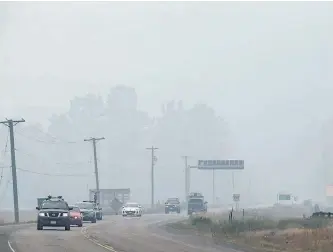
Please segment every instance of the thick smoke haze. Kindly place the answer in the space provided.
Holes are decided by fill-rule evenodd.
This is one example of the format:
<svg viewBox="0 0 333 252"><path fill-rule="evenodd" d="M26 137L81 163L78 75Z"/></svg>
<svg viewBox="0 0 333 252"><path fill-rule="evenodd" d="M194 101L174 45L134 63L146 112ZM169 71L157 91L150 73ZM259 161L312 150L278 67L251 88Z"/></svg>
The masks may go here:
<svg viewBox="0 0 333 252"><path fill-rule="evenodd" d="M233 191L241 193L241 202L247 204L275 202L277 192L286 191L305 199L325 200L325 185L333 183L333 174L330 170L333 160L330 153L332 149L333 66L333 4L329 2L194 2L150 2L48 3L44 2L4 3L0 4L0 118L25 118L26 122L15 126L20 207L33 207L37 198L49 193L62 195L70 201L82 200L87 197L88 188L95 188L92 145L82 140L88 137L106 137L97 144L101 188L131 188L132 199L144 203L150 203L150 168L151 154L146 148L153 145L159 148L156 152L155 182L156 200L164 201L167 197L184 197L184 160L180 157L188 154L190 164L195 165L198 159L224 159L233 158L245 160L245 170L234 173L236 187L232 189L232 171L215 171L215 195L220 203L231 203ZM12 192L9 143L7 144L8 128L3 125L0 129L0 171L2 175L0 186L0 208L12 208ZM191 190L203 192L209 203L213 202L212 187L212 172L191 170Z"/></svg>

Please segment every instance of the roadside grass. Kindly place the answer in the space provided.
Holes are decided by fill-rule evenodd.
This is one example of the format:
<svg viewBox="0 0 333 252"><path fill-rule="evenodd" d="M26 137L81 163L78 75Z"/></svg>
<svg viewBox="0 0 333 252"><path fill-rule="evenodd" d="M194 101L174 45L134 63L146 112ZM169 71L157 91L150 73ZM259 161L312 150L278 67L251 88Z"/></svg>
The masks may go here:
<svg viewBox="0 0 333 252"><path fill-rule="evenodd" d="M246 251L265 252L281 251L290 252L301 252L305 251L310 252L333 252L333 235L332 220L328 218L315 217L306 219L304 218L291 218L279 219L255 216L248 216L236 215L237 218L230 220L228 214L218 216L207 216L203 215L190 217L184 221L167 224L172 228L180 230L194 230L197 235L210 235L215 244L232 244Z"/></svg>
<svg viewBox="0 0 333 252"><path fill-rule="evenodd" d="M33 220L27 221L23 221L18 223L12 222L5 222L2 220L0 220L0 226L6 226L17 225L26 224L30 224L37 223L37 221Z"/></svg>

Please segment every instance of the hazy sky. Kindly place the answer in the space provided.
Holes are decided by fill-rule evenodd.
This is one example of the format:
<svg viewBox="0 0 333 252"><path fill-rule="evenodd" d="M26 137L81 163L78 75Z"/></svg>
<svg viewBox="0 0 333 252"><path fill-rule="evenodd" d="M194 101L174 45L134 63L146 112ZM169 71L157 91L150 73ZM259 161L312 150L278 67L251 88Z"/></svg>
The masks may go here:
<svg viewBox="0 0 333 252"><path fill-rule="evenodd" d="M2 3L0 5L0 115L8 116L20 114L28 120L27 114L36 121L43 120L52 112L61 112L66 110L72 97L92 92L105 96L112 86L122 83L136 88L140 108L152 114L159 114L161 103L174 99L182 99L187 107L197 102L207 103L228 121L237 154L246 158L265 172L270 173L269 165L275 167L277 176L283 180L283 173L290 172L289 176L297 176L305 170L314 172L318 161L318 135L321 124L332 116L333 74L333 2L189 2L140 2L59 3L43 2L27 3ZM28 111L25 107L45 107L46 111ZM304 157L301 151L310 152L312 147L317 154ZM305 175L304 184L312 175ZM291 179L286 187L292 187Z"/></svg>

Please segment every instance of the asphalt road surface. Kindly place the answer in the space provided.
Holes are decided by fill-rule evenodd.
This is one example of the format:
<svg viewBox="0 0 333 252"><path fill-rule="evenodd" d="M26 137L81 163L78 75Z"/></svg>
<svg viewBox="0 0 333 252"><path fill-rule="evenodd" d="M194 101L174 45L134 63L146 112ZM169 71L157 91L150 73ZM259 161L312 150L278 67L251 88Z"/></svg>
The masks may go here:
<svg viewBox="0 0 333 252"><path fill-rule="evenodd" d="M12 231L10 235L0 237L0 252L102 252L108 251L117 252L214 252L235 252L235 250L218 247L211 243L208 238L202 237L170 233L158 226L166 222L180 220L187 217L183 214L171 214L167 215L163 214L153 214L151 215L144 215L140 218L124 218L121 216L107 216L104 220L100 221L95 224L85 223L83 228L72 227L70 231L65 231L61 228L58 230L47 229L40 231L36 231L36 224L28 225L21 229Z"/></svg>

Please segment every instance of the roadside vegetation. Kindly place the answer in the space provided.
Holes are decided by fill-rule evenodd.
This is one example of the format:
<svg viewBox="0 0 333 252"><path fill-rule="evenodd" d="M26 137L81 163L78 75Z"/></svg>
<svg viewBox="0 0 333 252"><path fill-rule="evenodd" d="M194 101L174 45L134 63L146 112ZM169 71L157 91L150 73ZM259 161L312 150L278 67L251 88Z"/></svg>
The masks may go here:
<svg viewBox="0 0 333 252"><path fill-rule="evenodd" d="M244 216L241 214L234 214L233 218L226 214L218 216L207 216L209 215L193 216L185 221L169 224L169 228L191 231L195 231L196 235L209 235L215 244L226 244L233 245L242 250L247 251L263 252L280 251L294 252L298 251L333 252L333 236L332 219L328 217L292 218L277 219L265 217L251 216Z"/></svg>

